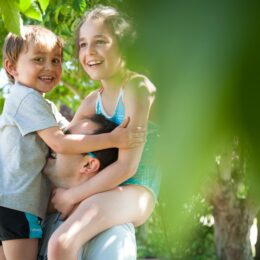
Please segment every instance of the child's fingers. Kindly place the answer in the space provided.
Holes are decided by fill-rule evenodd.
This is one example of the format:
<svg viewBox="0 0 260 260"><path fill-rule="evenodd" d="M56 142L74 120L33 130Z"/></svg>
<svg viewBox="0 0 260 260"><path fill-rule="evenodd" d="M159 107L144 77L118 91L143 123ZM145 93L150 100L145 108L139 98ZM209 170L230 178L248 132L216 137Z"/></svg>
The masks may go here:
<svg viewBox="0 0 260 260"><path fill-rule="evenodd" d="M146 134L147 130L145 127L137 127L133 129L132 130L133 134Z"/></svg>
<svg viewBox="0 0 260 260"><path fill-rule="evenodd" d="M137 128L136 126L136 131L146 131L146 127L138 126Z"/></svg>
<svg viewBox="0 0 260 260"><path fill-rule="evenodd" d="M135 147L138 146L139 146L145 143L146 141L146 135L144 134L140 134L142 135L138 134L134 135L136 136L132 136L132 140L130 141L130 145Z"/></svg>
<svg viewBox="0 0 260 260"><path fill-rule="evenodd" d="M141 142L141 140L138 142L139 141L131 143L130 148L136 148L144 144L146 141L142 140Z"/></svg>
<svg viewBox="0 0 260 260"><path fill-rule="evenodd" d="M135 142L140 143L145 143L146 141L146 134L144 133L134 133L136 134L132 134L131 138L129 140L130 143L137 143Z"/></svg>
<svg viewBox="0 0 260 260"><path fill-rule="evenodd" d="M128 117L127 116L119 126L121 128L126 128L129 122L130 118Z"/></svg>
<svg viewBox="0 0 260 260"><path fill-rule="evenodd" d="M131 136L134 138L142 137L146 137L146 131L141 131L143 132L135 132L131 133Z"/></svg>

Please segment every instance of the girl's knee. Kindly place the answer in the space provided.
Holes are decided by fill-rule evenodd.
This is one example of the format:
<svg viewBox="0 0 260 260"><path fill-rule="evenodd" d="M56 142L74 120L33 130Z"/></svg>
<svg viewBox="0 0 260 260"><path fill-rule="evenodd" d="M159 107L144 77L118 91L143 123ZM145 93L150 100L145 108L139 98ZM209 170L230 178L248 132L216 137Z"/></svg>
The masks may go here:
<svg viewBox="0 0 260 260"><path fill-rule="evenodd" d="M148 220L152 213L154 209L155 205L156 202L154 197L151 193L150 191L146 191L143 195L141 200L140 198L140 208L139 213L135 221L134 222L134 226L137 227L143 224Z"/></svg>

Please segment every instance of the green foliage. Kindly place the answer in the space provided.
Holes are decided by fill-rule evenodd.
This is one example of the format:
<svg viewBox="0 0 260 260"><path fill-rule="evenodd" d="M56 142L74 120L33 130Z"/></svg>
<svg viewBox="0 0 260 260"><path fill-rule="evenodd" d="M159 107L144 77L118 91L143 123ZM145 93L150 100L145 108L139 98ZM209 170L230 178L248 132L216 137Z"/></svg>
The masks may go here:
<svg viewBox="0 0 260 260"><path fill-rule="evenodd" d="M0 1L0 12L6 28L7 30L16 34L19 35L20 33L21 26L23 25L23 21L20 14L21 13L26 17L34 19L40 21L42 21L42 12L44 12L48 6L49 0L39 0L41 1L33 0L10 0L6 1Z"/></svg>
<svg viewBox="0 0 260 260"><path fill-rule="evenodd" d="M73 0L72 6L74 10L82 12L84 12L84 11L86 8L86 1L84 0Z"/></svg>
<svg viewBox="0 0 260 260"><path fill-rule="evenodd" d="M2 111L4 104L4 99L3 94L0 90L0 113Z"/></svg>
<svg viewBox="0 0 260 260"><path fill-rule="evenodd" d="M23 10L20 6L20 12L24 14L27 17L40 21L42 21L42 15L39 4L37 3L39 2L34 1L32 2L31 2L29 6L27 5L23 5L24 9ZM23 3L22 0L21 3ZM29 2L31 1L26 1Z"/></svg>
<svg viewBox="0 0 260 260"><path fill-rule="evenodd" d="M104 1L64 0L41 0L37 1L33 0L20 0L19 4L14 1L5 1L9 3L3 5L6 10L16 10L18 16L20 17L19 11L21 12L24 24L37 24L41 23L46 27L50 29L58 35L65 41L64 54L63 53L64 61L62 80L58 86L51 92L45 95L59 106L64 104L71 108L75 112L81 101L85 96L98 87L98 83L89 80L85 73L81 69L75 56L75 51L74 32L79 21L85 10L97 4L111 4L111 3L115 4L120 1ZM0 20L0 29L1 35L6 35L8 30L17 32L17 25L10 22L10 27L5 28L6 25L5 20ZM0 38L0 45L2 48L3 44L4 38ZM12 21L13 18L9 16L9 21ZM2 52L0 58L2 59Z"/></svg>
<svg viewBox="0 0 260 260"><path fill-rule="evenodd" d="M170 223L167 223L165 219L165 213L167 213L167 205L162 201L157 206L152 216L146 224L137 229L138 254L139 258L158 258L164 260L192 260L216 260L214 244L212 223L206 221L209 217L212 209L205 200L199 195L193 196L192 201L186 203L182 211L182 216L190 219L190 223L186 225L180 225L174 230L174 239L171 239L169 232L169 227ZM189 235L186 240L181 239L187 228L189 231ZM203 224L201 220L203 216Z"/></svg>
<svg viewBox="0 0 260 260"><path fill-rule="evenodd" d="M146 226L138 230L139 256L158 256L162 259L215 259L214 254L212 228L200 224L199 220L201 216L210 214L210 210L200 202L196 202L199 206L194 208L194 202L187 203L203 186L212 166L217 150L225 150L227 140L239 133L249 141L252 164L250 171L250 188L255 191L254 197L259 199L259 169L260 139L259 102L260 98L259 83L259 61L260 57L259 46L260 40L259 3L226 0L213 3L208 1L195 1L187 5L184 1L154 1L124 0L64 0L40 1L19 0L21 1L9 0L0 2L0 10L2 17L0 21L0 33L5 36L8 31L19 32L21 11L24 24L40 23L52 30L65 40L63 75L60 84L46 96L60 106L65 103L75 112L82 98L98 87L97 83L89 80L79 67L75 54L74 31L84 11L97 4L120 5L134 15L134 21L139 27L139 43L137 53L138 62L144 60L152 76L152 80L158 88L158 115L162 131L162 137L157 156L158 161L161 165L164 175L161 194L163 203L157 210ZM243 200L248 194L248 187L243 180L237 186L237 196ZM0 110L3 103L3 97L0 90ZM0 37L0 44L3 45L3 37ZM188 206L183 211L183 204Z"/></svg>
<svg viewBox="0 0 260 260"><path fill-rule="evenodd" d="M19 12L19 8L18 4L16 0L11 0L9 1L0 1L0 12L6 28L7 30L15 33L19 35L20 33L21 21Z"/></svg>
<svg viewBox="0 0 260 260"><path fill-rule="evenodd" d="M49 0L38 0L38 2L40 6L41 11L44 13L49 4Z"/></svg>

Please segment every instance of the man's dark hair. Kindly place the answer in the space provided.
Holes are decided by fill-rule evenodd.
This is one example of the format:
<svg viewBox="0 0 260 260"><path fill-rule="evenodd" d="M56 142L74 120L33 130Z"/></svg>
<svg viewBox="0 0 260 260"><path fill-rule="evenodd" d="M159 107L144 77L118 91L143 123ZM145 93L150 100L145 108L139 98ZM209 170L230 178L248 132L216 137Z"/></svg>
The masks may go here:
<svg viewBox="0 0 260 260"><path fill-rule="evenodd" d="M99 171L103 169L114 162L118 159L118 148L107 148L109 149L105 149L92 152L100 162L100 167ZM117 124L109 120L105 117L103 115L95 114L86 118L88 119L95 123L98 127L97 129L93 131L93 134L99 134L111 132L113 130L117 127Z"/></svg>

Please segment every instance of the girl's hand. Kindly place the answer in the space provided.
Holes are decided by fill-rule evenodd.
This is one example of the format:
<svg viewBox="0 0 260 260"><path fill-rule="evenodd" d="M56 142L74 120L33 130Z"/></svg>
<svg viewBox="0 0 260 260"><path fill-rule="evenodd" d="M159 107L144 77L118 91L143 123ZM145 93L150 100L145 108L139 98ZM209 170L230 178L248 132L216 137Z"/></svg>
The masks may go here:
<svg viewBox="0 0 260 260"><path fill-rule="evenodd" d="M129 117L127 117L122 123L111 132L112 139L112 143L113 143L115 147L123 149L128 149L137 147L145 143L146 141L146 129L141 127L138 127L134 129L130 129L126 128L129 122Z"/></svg>
<svg viewBox="0 0 260 260"><path fill-rule="evenodd" d="M51 202L52 202L56 210L61 213L61 219L66 219L70 214L73 210L75 206L75 204L71 202L67 195L67 189L59 188L57 188L53 190Z"/></svg>

